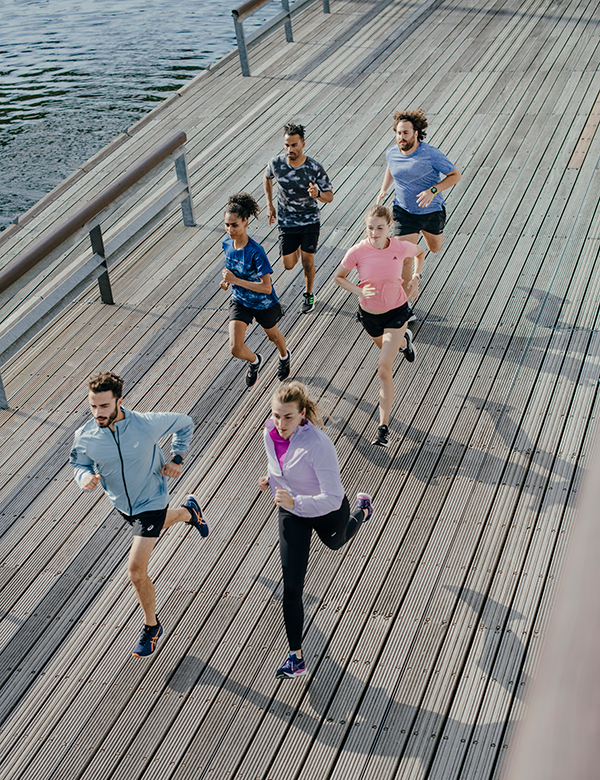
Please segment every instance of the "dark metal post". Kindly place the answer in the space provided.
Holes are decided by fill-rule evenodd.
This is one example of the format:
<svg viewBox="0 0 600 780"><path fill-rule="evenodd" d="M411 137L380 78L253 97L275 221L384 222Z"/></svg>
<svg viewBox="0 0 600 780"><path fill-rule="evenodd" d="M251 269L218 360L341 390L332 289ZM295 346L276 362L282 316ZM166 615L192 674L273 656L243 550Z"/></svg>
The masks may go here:
<svg viewBox="0 0 600 780"><path fill-rule="evenodd" d="M293 42L292 26L291 21L291 15L289 5L289 0L281 0L282 8L287 13L287 17L284 23L286 38L286 42Z"/></svg>
<svg viewBox="0 0 600 780"><path fill-rule="evenodd" d="M232 12L234 23L242 73L243 76L251 76L250 71L246 46L243 24L238 18L235 12Z"/></svg>
<svg viewBox="0 0 600 780"><path fill-rule="evenodd" d="M114 304L106 261L105 259L102 265L106 269L98 278L98 282L102 301L106 304ZM89 233L93 253L105 258L105 251L101 229L101 225L96 225Z"/></svg>
<svg viewBox="0 0 600 780"><path fill-rule="evenodd" d="M3 409L7 409L10 407L8 407L6 395L1 376L0 377L0 408Z"/></svg>
<svg viewBox="0 0 600 780"><path fill-rule="evenodd" d="M185 148L183 147L181 151L175 158L175 165L177 180L185 184L187 191L187 197L181 203L183 222L185 226L195 226L195 221L193 208L193 204L189 182L186 163Z"/></svg>
<svg viewBox="0 0 600 780"><path fill-rule="evenodd" d="M329 0L323 0L323 12L328 14L330 13L330 9Z"/></svg>

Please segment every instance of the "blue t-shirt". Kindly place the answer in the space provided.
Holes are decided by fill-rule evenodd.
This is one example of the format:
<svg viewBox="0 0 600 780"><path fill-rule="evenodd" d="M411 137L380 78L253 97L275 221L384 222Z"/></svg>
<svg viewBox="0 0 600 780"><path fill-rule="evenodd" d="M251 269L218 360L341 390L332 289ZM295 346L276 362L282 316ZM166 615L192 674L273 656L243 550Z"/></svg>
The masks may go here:
<svg viewBox="0 0 600 780"><path fill-rule="evenodd" d="M232 239L228 237L222 243L226 261L226 268L232 271L238 278L253 282L260 282L262 276L273 272L263 247L249 236L248 242L244 248L239 250L234 249ZM278 298L273 288L270 294L255 292L234 284L231 285L232 293L232 299L249 308L262 310L270 308L278 302Z"/></svg>
<svg viewBox="0 0 600 780"><path fill-rule="evenodd" d="M441 193L437 194L428 207L420 207L417 202L417 194L439 183L443 177L455 169L455 165L440 151L424 142L420 142L415 152L409 155L404 155L396 143L386 151L386 158L389 169L394 179L395 193L394 203L409 212L415 214L426 214L441 211L444 205L444 200Z"/></svg>
<svg viewBox="0 0 600 780"><path fill-rule="evenodd" d="M265 173L268 178L275 179L278 185L277 199L278 203L278 224L285 229L320 223L320 210L317 204L317 199L310 196L308 192L308 187L311 182L316 184L320 191L332 191L332 185L326 172L321 164L308 156L302 165L296 168L288 164L286 154L272 160L267 166Z"/></svg>

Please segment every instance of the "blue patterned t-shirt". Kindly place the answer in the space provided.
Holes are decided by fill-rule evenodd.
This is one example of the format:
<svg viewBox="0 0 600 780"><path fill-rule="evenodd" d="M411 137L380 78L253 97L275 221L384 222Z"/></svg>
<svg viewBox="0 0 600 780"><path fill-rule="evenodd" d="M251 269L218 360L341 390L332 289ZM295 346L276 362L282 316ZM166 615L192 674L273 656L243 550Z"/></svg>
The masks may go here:
<svg viewBox="0 0 600 780"><path fill-rule="evenodd" d="M308 192L309 183L315 183L321 192L332 190L332 185L328 176L322 165L308 156L302 165L296 168L289 165L286 154L271 160L268 165L265 172L267 177L276 181L278 185L278 224L285 228L302 227L306 225L316 224L320 223L320 212L316 198L311 197Z"/></svg>
<svg viewBox="0 0 600 780"><path fill-rule="evenodd" d="M238 278L253 282L261 282L261 277L273 272L263 247L249 236L248 242L243 249L237 250L233 247L233 240L228 237L222 243L226 261L226 268L232 271ZM232 299L249 308L262 310L270 308L278 302L278 298L273 288L270 294L255 292L234 284L231 285L232 293Z"/></svg>

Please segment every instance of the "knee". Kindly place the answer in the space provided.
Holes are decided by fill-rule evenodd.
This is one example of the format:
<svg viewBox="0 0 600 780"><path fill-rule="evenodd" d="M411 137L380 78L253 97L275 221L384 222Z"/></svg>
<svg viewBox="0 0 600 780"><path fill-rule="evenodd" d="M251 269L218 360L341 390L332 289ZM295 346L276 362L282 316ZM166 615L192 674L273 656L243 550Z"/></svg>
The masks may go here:
<svg viewBox="0 0 600 780"><path fill-rule="evenodd" d="M308 254L302 253L302 260L303 270L310 271L314 269L314 254Z"/></svg>
<svg viewBox="0 0 600 780"><path fill-rule="evenodd" d="M237 358L241 358L242 350L242 346L244 345L241 345L236 342L230 342L230 351L233 356Z"/></svg>
<svg viewBox="0 0 600 780"><path fill-rule="evenodd" d="M297 258L293 256L286 256L282 258L283 265L286 270L292 270L296 264L297 260Z"/></svg>
<svg viewBox="0 0 600 780"><path fill-rule="evenodd" d="M378 363L378 375L380 380L386 382L392 380L393 376L392 366L386 363Z"/></svg>
<svg viewBox="0 0 600 780"><path fill-rule="evenodd" d="M139 584L143 582L147 577L147 573L144 567L133 562L128 564L128 575L129 579L134 586Z"/></svg>

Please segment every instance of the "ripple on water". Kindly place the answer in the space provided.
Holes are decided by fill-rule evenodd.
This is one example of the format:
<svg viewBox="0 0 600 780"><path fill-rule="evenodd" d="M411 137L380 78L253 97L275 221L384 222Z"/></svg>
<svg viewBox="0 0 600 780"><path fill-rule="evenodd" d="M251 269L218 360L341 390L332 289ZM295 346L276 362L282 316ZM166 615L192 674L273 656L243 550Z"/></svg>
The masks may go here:
<svg viewBox="0 0 600 780"><path fill-rule="evenodd" d="M231 11L238 0L182 0L167 4L162 0L3 0L0 36L0 230L23 213L86 160L151 109L153 104L163 99L236 46ZM252 17L254 25L281 9L279 3L272 1L263 14Z"/></svg>

